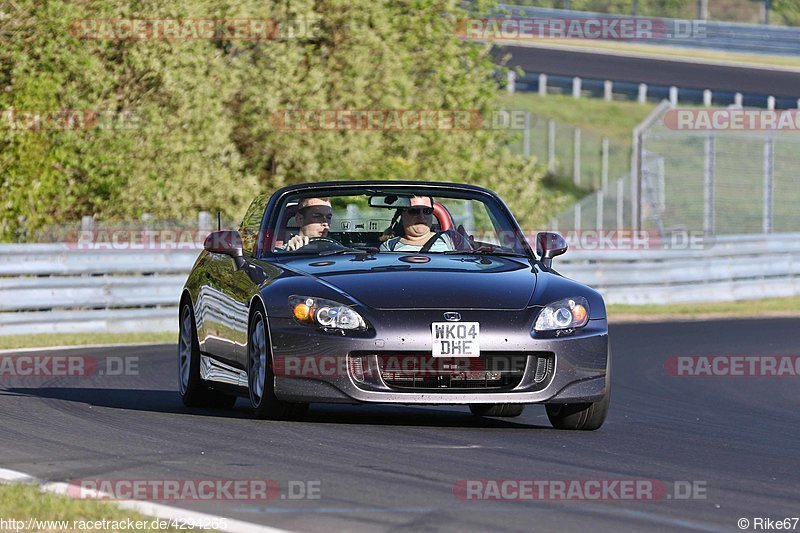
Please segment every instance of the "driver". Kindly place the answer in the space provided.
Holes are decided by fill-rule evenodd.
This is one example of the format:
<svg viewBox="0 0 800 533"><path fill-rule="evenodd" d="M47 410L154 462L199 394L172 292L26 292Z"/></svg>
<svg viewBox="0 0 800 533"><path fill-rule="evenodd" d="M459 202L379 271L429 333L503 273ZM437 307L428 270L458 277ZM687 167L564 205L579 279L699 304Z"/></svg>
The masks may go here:
<svg viewBox="0 0 800 533"><path fill-rule="evenodd" d="M451 230L443 232L435 232L431 230L433 211L433 198L426 196L415 196L410 199L410 206L401 210L401 219L404 235L387 240L379 247L383 251L392 251L413 252L428 251L441 252L453 250L462 250L471 248L463 235L458 232Z"/></svg>
<svg viewBox="0 0 800 533"><path fill-rule="evenodd" d="M314 238L327 237L332 217L332 212L331 203L329 198L312 198L303 198L298 205L299 208L295 218L300 227L299 234L292 237L286 244L283 249L287 251L294 251L307 245L310 239Z"/></svg>

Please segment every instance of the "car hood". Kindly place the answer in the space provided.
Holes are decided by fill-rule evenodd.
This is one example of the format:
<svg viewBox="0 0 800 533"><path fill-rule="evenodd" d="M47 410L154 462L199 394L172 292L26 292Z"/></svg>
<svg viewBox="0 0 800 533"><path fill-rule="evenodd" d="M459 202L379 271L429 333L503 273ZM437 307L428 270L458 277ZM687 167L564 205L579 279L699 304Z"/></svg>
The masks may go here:
<svg viewBox="0 0 800 533"><path fill-rule="evenodd" d="M408 255L392 253L379 253L374 255L350 254L331 257L305 256L283 258L279 261L285 268L316 279L374 309L482 309L515 310L525 309L536 287L536 273L528 259L493 256L449 255L436 254L426 255Z"/></svg>

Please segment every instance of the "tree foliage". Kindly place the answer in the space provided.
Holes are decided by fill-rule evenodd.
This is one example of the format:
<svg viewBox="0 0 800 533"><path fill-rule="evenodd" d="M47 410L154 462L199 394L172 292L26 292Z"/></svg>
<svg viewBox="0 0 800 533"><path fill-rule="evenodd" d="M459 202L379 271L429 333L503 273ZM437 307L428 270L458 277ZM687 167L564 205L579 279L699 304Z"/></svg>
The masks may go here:
<svg viewBox="0 0 800 533"><path fill-rule="evenodd" d="M0 130L0 239L12 240L23 223L32 232L51 224L66 224L88 214L109 222L136 219L146 212L160 218L191 220L199 210L222 211L228 220L241 216L253 195L290 183L340 179L397 179L442 180L482 184L498 190L525 221L531 220L543 200L538 196L539 171L507 150L508 132L484 129L473 131L279 131L270 120L275 111L290 109L493 109L498 91L487 46L460 41L453 28L465 14L455 0L370 1L184 0L169 3L152 0L77 2L66 0L0 2L0 113L35 111L82 110L132 114L131 128L96 127L71 130L53 129L15 130L6 123ZM269 19L300 24L316 21L316 29L300 36L266 40L133 40L79 39L68 30L76 19L164 19L179 18Z"/></svg>

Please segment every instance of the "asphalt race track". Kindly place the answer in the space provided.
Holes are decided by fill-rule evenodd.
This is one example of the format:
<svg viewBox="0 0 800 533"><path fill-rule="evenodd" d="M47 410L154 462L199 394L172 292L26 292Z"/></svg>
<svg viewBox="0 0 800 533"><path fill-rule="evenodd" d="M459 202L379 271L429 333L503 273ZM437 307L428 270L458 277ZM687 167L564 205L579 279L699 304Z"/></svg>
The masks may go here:
<svg viewBox="0 0 800 533"><path fill-rule="evenodd" d="M511 58L505 66L519 67L528 72L540 72L552 75L578 76L592 79L622 81L688 88L706 89L768 95L797 98L800 84L800 72L715 65L590 53L577 51L517 46L501 46L494 50L495 58L511 53Z"/></svg>
<svg viewBox="0 0 800 533"><path fill-rule="evenodd" d="M320 500L174 502L170 504L295 531L374 530L453 531L469 530L562 531L656 531L663 530L738 531L738 518L800 516L800 419L798 377L675 377L664 370L669 355L800 355L797 319L772 319L612 326L613 393L609 420L598 432L570 432L551 429L542 406L530 407L517 419L476 419L464 408L314 405L304 422L253 421L241 399L233 412L184 408L177 395L175 346L69 350L54 353L96 357L104 370L106 358L139 358L134 375L45 378L3 377L0 383L0 466L54 481L81 479L271 479L280 481L319 481ZM611 501L473 501L453 496L457 480L663 480L671 497L675 481L690 481L705 489L704 498Z"/></svg>

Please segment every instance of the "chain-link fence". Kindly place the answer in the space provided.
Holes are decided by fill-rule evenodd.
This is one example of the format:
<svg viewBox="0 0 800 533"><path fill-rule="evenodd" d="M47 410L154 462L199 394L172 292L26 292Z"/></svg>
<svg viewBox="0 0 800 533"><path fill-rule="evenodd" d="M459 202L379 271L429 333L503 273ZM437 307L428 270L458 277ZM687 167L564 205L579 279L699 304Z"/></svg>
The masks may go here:
<svg viewBox="0 0 800 533"><path fill-rule="evenodd" d="M655 121L641 136L641 206L642 228L664 231L688 230L712 235L800 231L800 136L797 132L781 131L678 131L668 128L663 119Z"/></svg>
<svg viewBox="0 0 800 533"><path fill-rule="evenodd" d="M512 148L517 152L535 158L542 164L547 166L548 172L553 178L571 183L579 188L592 191L600 190L614 177L629 172L630 158L630 145L616 142L598 133L541 116L530 114L528 119L529 127L519 136L519 140Z"/></svg>
<svg viewBox="0 0 800 533"><path fill-rule="evenodd" d="M663 235L686 233L710 235L727 235L800 231L800 135L797 131L709 129L676 129L673 123L670 128L664 118L673 108L665 101L634 131L634 146L629 168L634 172L625 172L553 219L551 226L562 231L596 229L636 229ZM712 108L697 108L689 112L711 116L716 112L730 113L738 110ZM759 109L758 113L771 113Z"/></svg>

